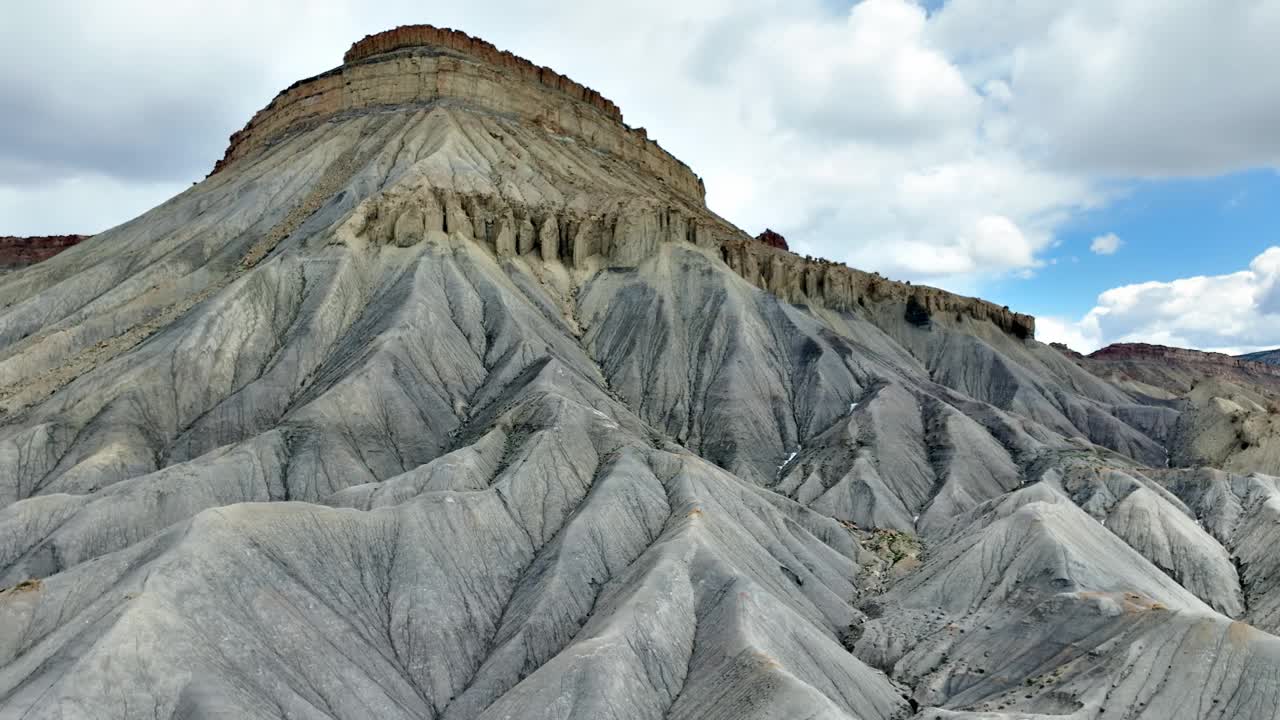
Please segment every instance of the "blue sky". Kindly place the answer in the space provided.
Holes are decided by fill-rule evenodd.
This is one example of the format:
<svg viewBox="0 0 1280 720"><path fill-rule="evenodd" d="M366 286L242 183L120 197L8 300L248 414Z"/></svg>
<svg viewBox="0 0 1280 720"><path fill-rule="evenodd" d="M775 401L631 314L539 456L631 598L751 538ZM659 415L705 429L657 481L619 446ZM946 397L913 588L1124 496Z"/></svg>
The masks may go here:
<svg viewBox="0 0 1280 720"><path fill-rule="evenodd" d="M1038 315L1078 318L1091 310L1099 293L1118 286L1151 281L1168 281L1199 275L1223 275L1240 270L1270 246L1280 246L1280 174L1268 169L1227 174L1221 177L1130 182L1122 184L1115 199L1101 209L1077 213L1058 231L1058 243L1045 256L1048 262L1029 278L1005 277L984 288L990 299ZM1096 255L1089 250L1093 238L1113 232L1124 243L1114 255Z"/></svg>
<svg viewBox="0 0 1280 720"><path fill-rule="evenodd" d="M7 7L0 38L0 234L95 232L133 217L201 179L224 150L227 137L286 85L335 66L352 41L396 25L423 22L460 28L602 91L637 125L705 178L709 207L749 232L780 230L798 251L992 300L1039 316L1038 335L1089 350L1111 342L1141 340L1231 351L1280 346L1280 248L1276 209L1280 204L1280 73L1272 72L1280 29L1280 0L1054 0L614 0L438 0L426 6L418 0L288 0L158 4L151 0L68 0ZM1094 238L1111 234L1122 242L1115 254L1098 256L1088 249Z"/></svg>

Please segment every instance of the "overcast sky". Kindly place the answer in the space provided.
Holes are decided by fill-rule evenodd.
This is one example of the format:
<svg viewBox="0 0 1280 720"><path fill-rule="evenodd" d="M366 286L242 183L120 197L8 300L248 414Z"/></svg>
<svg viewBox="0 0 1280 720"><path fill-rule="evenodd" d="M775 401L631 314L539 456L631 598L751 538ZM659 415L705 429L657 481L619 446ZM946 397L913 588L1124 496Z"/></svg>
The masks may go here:
<svg viewBox="0 0 1280 720"><path fill-rule="evenodd" d="M785 234L796 251L992 299L1040 316L1041 339L1065 339L1085 351L1116 340L1141 339L1235 351L1280 345L1280 30L1280 0L957 0L917 3L906 0L625 0L593 2L226 0L222 3L52 0L6 6L0 41L0 235L100 231L136 215L203 177L225 148L227 136L288 83L335 66L351 42L371 32L418 21L457 27L597 88L621 106L625 116L705 177L710 207L753 234L769 226Z"/></svg>

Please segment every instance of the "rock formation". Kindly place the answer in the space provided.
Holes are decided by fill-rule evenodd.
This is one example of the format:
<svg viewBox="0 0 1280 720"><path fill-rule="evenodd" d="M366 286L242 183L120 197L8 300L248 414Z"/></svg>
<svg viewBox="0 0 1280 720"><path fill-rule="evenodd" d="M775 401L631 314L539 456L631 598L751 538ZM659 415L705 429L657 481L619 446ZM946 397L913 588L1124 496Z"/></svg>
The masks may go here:
<svg viewBox="0 0 1280 720"><path fill-rule="evenodd" d="M1280 365L1280 350L1269 350L1265 351L1261 351L1238 356L1238 359L1275 365Z"/></svg>
<svg viewBox="0 0 1280 720"><path fill-rule="evenodd" d="M340 67L287 89L238 133L212 176L149 212L39 264L0 278L0 629L0 718L861 718L1273 718L1280 703L1280 570L1274 557L1280 479L1197 466L1180 450L1186 407L1139 379L1116 379L1034 340L1034 319L993 304L798 256L747 235L704 207L702 183L595 92L460 33L418 26L360 40Z"/></svg>
<svg viewBox="0 0 1280 720"><path fill-rule="evenodd" d="M767 229L755 238L757 241L774 248L786 251L790 250L784 237L771 229Z"/></svg>
<svg viewBox="0 0 1280 720"><path fill-rule="evenodd" d="M1280 368L1269 363L1251 360L1246 357L1233 357L1227 354L1141 343L1117 343L1102 348L1087 356L1092 360L1107 363L1136 362L1140 363L1155 362L1170 362L1180 364L1192 364L1204 366L1209 373L1216 369L1226 372L1241 371L1262 375L1280 377Z"/></svg>
<svg viewBox="0 0 1280 720"><path fill-rule="evenodd" d="M287 88L232 138L226 154L213 170L215 175L244 155L340 115L391 107L462 107L521 119L546 131L584 145L643 172L642 208L617 203L617 194L628 192L599 160L566 169L567 179L579 186L598 179L615 195L603 218L563 205L539 208L506 196L477 198L468 187L441 188L424 217L441 216L440 228L445 228L445 206L455 204L481 216L472 219L483 241L496 244L504 228L513 239L526 221L540 233L553 226L563 237L553 246L538 244L544 258L549 250L573 261L601 255L608 261L635 262L659 243L683 240L706 247L717 247L733 268L751 282L793 302L848 308L866 293L872 302L887 299L903 303L913 295L932 310L994 320L1004 329L1025 338L1034 336L1034 319L976 299L960 297L931 288L916 288L821 260L803 259L786 252L774 254L746 242L750 237L706 210L702 181L685 165L664 151L642 131L626 127L615 105L577 83L462 33L425 26L406 26L360 40L347 54L347 64ZM499 253L513 250L504 240Z"/></svg>
<svg viewBox="0 0 1280 720"><path fill-rule="evenodd" d="M1076 355L1072 359L1083 368L1130 392L1144 403L1165 407L1159 423L1171 464L1181 466L1211 466L1238 472L1261 471L1280 475L1280 367L1220 353L1139 343L1124 343L1107 346L1085 357Z"/></svg>
<svg viewBox="0 0 1280 720"><path fill-rule="evenodd" d="M0 236L0 270L6 271L25 267L46 260L86 239L85 235L55 235L26 237Z"/></svg>

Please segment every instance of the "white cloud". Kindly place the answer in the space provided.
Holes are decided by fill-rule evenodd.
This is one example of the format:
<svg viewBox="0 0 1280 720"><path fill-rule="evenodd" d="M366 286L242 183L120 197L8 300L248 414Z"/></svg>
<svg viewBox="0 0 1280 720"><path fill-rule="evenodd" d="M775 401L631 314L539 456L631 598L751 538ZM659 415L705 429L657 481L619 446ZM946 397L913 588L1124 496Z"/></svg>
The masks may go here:
<svg viewBox="0 0 1280 720"><path fill-rule="evenodd" d="M657 120L649 129L706 176L711 207L749 229L780 228L799 252L829 257L893 276L971 290L983 277L1038 268L1058 224L1075 209L1097 205L1103 197L1084 179L1042 171L1001 143L1009 86L995 80L978 89L965 78L963 69L930 42L926 12L906 0L865 0L842 18L815 11L783 17L761 16L758 23L734 18L732 35L710 30L699 40L689 62L716 72L695 74L702 86L688 89L691 97L711 89L719 120L740 119L686 141L680 125ZM732 192L717 191L718 182L731 177ZM678 82L667 81L663 91L680 95Z"/></svg>
<svg viewBox="0 0 1280 720"><path fill-rule="evenodd" d="M1224 275L1188 277L1167 282L1148 282L1117 287L1099 294L1095 307L1078 321L1067 321L1060 318L1042 318L1037 321L1037 337L1044 341L1064 341L1079 351L1088 352L1114 342L1143 342L1211 350L1248 350L1280 346L1280 247L1271 247L1252 260L1248 268Z"/></svg>
<svg viewBox="0 0 1280 720"><path fill-rule="evenodd" d="M182 191L189 183L150 183L128 182L102 175L88 174L56 180L21 189L0 184L0 218L7 219L0 228L0 235L96 234L141 214L168 198ZM68 198L74 198L76 202L68 202Z"/></svg>
<svg viewBox="0 0 1280 720"><path fill-rule="evenodd" d="M1065 318L1053 316L1041 316L1036 318L1036 339L1044 343L1063 343L1077 352L1088 353L1102 346L1099 341L1095 328L1085 326L1083 321L1078 322Z"/></svg>
<svg viewBox="0 0 1280 720"><path fill-rule="evenodd" d="M1280 31L1280 0L1243 0L1224 3L1217 0L1073 0L1050 3L1028 3L1017 0L950 0L931 22L931 37L951 55L977 58L968 64L969 72L1008 80L1011 90L1011 111L1017 117L1019 143L1055 166L1081 172L1123 176L1211 175L1245 168L1280 165L1280 137L1273 131L1280 114L1280 74L1264 71L1275 63L1275 37Z"/></svg>
<svg viewBox="0 0 1280 720"><path fill-rule="evenodd" d="M1104 235L1096 237L1091 242L1090 249L1094 254L1103 255L1112 255L1116 253L1123 244L1122 240L1112 232Z"/></svg>
<svg viewBox="0 0 1280 720"><path fill-rule="evenodd" d="M916 141L934 142L952 132L968 130L977 120L981 99L954 64L939 52L922 43L927 16L922 8L903 0L866 0L853 6L843 23L816 14L754 27L747 46L740 48L732 64L732 74L764 91L762 97L779 127L835 138L893 144Z"/></svg>

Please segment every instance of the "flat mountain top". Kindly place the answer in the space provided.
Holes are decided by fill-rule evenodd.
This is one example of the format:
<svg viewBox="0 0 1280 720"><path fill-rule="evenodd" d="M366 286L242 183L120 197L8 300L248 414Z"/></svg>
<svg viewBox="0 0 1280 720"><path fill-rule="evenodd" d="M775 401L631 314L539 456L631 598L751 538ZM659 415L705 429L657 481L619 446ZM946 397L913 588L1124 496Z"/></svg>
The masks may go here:
<svg viewBox="0 0 1280 720"><path fill-rule="evenodd" d="M54 236L31 236L27 237L7 236L0 236L0 268L10 270L28 266L43 261L89 237L84 235L56 235Z"/></svg>

